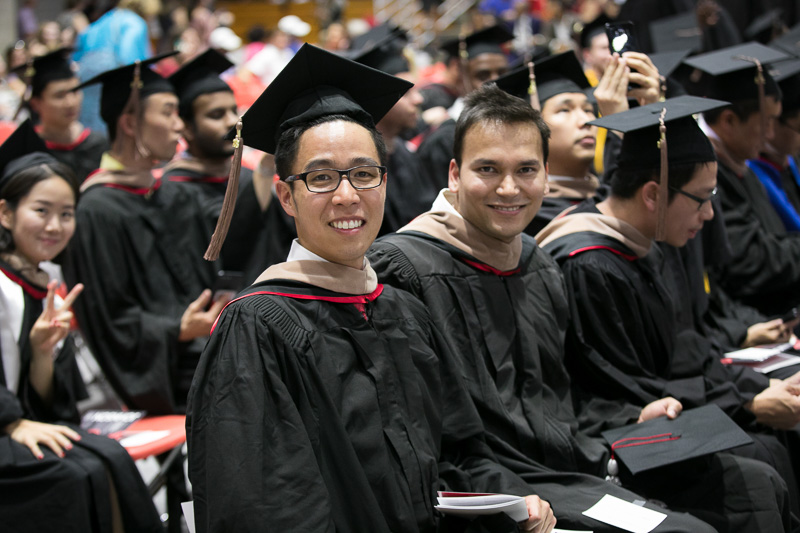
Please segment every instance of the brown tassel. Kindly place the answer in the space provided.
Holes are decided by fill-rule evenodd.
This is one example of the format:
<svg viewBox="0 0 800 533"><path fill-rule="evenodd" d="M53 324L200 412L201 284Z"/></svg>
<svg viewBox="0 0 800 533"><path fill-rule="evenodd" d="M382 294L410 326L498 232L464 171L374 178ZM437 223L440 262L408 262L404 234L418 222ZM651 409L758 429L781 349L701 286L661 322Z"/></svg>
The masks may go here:
<svg viewBox="0 0 800 533"><path fill-rule="evenodd" d="M471 92L471 84L469 79L468 70L469 66L468 62L469 58L463 25L459 37L459 59L461 67L461 75L463 87L463 95L465 96Z"/></svg>
<svg viewBox="0 0 800 533"><path fill-rule="evenodd" d="M141 133L141 120L139 116L141 95L140 95L143 84L141 76L141 61L137 60L134 67L133 79L131 83L131 92L122 114L129 114L134 116L137 124L134 136L134 140L136 148L136 158L146 159L150 157L150 151L142 144Z"/></svg>
<svg viewBox="0 0 800 533"><path fill-rule="evenodd" d="M668 156L665 117L667 108L663 108L660 115L659 120L660 139L658 143L661 159L660 169L659 192L657 211L656 241L664 241L666 237L667 212L669 195Z"/></svg>
<svg viewBox="0 0 800 533"><path fill-rule="evenodd" d="M214 261L218 258L229 229L238 194L239 178L240 173L243 148L243 144L241 135L242 125L241 116L236 126L236 136L232 143L235 149L233 157L224 199L216 227L208 247L204 255L204 259L210 261Z"/></svg>
<svg viewBox="0 0 800 533"><path fill-rule="evenodd" d="M541 107L538 96L534 67L534 62L530 60L527 64L529 77L529 84L528 91L530 102L532 108L540 111Z"/></svg>
<svg viewBox="0 0 800 533"><path fill-rule="evenodd" d="M760 146L765 146L765 140L766 130L768 126L768 118L766 115L766 108L765 81L763 66L759 60L753 57L745 56L736 56L735 59L738 59L751 62L755 64L757 68L757 73L754 82L756 83L758 90L758 96L760 119L761 132L759 142L760 140Z"/></svg>

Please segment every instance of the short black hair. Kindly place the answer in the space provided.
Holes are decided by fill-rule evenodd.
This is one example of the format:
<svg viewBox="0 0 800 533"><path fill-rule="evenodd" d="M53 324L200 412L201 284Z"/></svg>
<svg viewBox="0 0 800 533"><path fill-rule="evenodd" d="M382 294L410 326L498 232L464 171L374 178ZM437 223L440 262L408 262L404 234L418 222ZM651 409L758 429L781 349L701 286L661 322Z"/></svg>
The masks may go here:
<svg viewBox="0 0 800 533"><path fill-rule="evenodd" d="M548 161L550 130L542 117L541 112L531 107L530 103L520 98L511 95L501 89L494 83L488 83L468 95L465 99L465 106L456 124L453 148L453 152L457 165L461 166L464 140L467 133L474 125L485 122L499 122L505 124L531 124L536 126L541 136L544 164Z"/></svg>
<svg viewBox="0 0 800 533"><path fill-rule="evenodd" d="M79 181L70 167L62 162L54 162L34 165L17 172L7 181L0 191L0 199L3 199L12 210L16 210L19 203L24 197L28 195L36 184L53 177L59 177L65 180L74 194L76 205L79 197ZM4 227L0 226L0 253L12 252L15 248L11 232Z"/></svg>
<svg viewBox="0 0 800 533"><path fill-rule="evenodd" d="M660 182L660 168L616 168L610 178L611 195L618 198L629 199L633 197L640 188L650 181ZM676 193L674 189L680 189L692 180L696 172L713 161L676 164L670 164L668 182L670 186L668 198L671 203Z"/></svg>
<svg viewBox="0 0 800 533"><path fill-rule="evenodd" d="M748 120L751 115L759 112L760 108L758 99L748 99L732 102L730 105L714 109L703 113L704 120L709 124L716 124L724 110L729 109L736 115L739 120L743 122ZM779 89L778 94L767 94L766 97L774 97L779 103L782 99L782 95Z"/></svg>
<svg viewBox="0 0 800 533"><path fill-rule="evenodd" d="M333 114L320 117L305 123L294 126L286 130L279 136L274 156L276 171L280 179L284 180L292 174L292 168L296 160L300 137L308 130L314 127L328 122L341 121L350 122L360 125L369 131L371 135L378 153L380 165L386 166L388 158L388 152L381 133L372 125L368 125L345 114Z"/></svg>

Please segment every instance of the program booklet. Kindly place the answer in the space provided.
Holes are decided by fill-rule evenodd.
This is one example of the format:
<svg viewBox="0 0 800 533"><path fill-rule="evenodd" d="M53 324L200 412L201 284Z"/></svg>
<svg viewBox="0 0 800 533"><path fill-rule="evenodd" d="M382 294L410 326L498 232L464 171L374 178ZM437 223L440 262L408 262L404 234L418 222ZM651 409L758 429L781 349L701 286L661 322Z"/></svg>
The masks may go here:
<svg viewBox="0 0 800 533"><path fill-rule="evenodd" d="M475 517L481 515L489 515L501 513L505 513L516 522L521 522L527 520L529 515L526 502L524 497L504 494L447 492L439 491L436 509L443 513L463 517Z"/></svg>
<svg viewBox="0 0 800 533"><path fill-rule="evenodd" d="M146 415L146 411L129 411L107 410L89 410L83 416L81 420L81 428L91 433L107 436L124 430L132 424Z"/></svg>

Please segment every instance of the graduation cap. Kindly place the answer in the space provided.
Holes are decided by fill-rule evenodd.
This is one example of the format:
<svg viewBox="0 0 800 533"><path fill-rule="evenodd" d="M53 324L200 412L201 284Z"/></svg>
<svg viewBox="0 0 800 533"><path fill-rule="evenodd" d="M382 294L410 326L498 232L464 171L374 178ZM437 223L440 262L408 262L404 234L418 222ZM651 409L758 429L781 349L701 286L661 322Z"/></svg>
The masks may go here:
<svg viewBox="0 0 800 533"><path fill-rule="evenodd" d="M35 131L31 119L26 119L8 138L0 147L0 192L4 188L10 179L20 171L36 165L58 162L48 151L44 142Z"/></svg>
<svg viewBox="0 0 800 533"><path fill-rule="evenodd" d="M661 75L665 77L672 75L681 64L687 56L691 53L691 49L682 49L651 54L648 56Z"/></svg>
<svg viewBox="0 0 800 533"><path fill-rule="evenodd" d="M782 8L775 8L767 11L752 21L743 32L743 37L749 41L756 41L764 44L768 43L785 32L786 27L782 20L783 12Z"/></svg>
<svg viewBox="0 0 800 533"><path fill-rule="evenodd" d="M787 116L800 109L800 59L790 59L769 65L769 74L777 82L782 94L782 115Z"/></svg>
<svg viewBox="0 0 800 533"><path fill-rule="evenodd" d="M790 30L779 37L770 42L771 47L776 48L793 55L800 57L800 24L798 24L790 29Z"/></svg>
<svg viewBox="0 0 800 533"><path fill-rule="evenodd" d="M539 103L543 105L546 100L561 93L581 93L590 88L591 85L586 77L577 57L573 51L569 51L546 58L534 64L535 88L538 95ZM530 79L528 67L522 67L500 77L495 81L499 87L510 94L526 99L530 89Z"/></svg>
<svg viewBox="0 0 800 533"><path fill-rule="evenodd" d="M44 55L32 58L24 65L17 68L15 72L21 75L27 82L31 89L31 96L39 96L48 84L54 81L77 78L77 65L71 61L70 56L74 49L70 47L63 47Z"/></svg>
<svg viewBox="0 0 800 533"><path fill-rule="evenodd" d="M328 115L345 115L368 127L372 128L414 84L308 44L304 44L241 118L234 131L229 132L227 138L233 139L236 150L224 201L216 229L205 255L207 260L215 260L224 242L236 200L242 145L246 145L271 154L275 153L279 136L287 130Z"/></svg>
<svg viewBox="0 0 800 533"><path fill-rule="evenodd" d="M174 93L174 89L168 80L153 71L149 67L165 58L175 55L177 50L148 59L106 71L82 83L78 88L79 89L96 84L102 84L100 106L100 115L107 125L114 125L129 104L129 100L136 100L154 94L162 92ZM134 84L135 76L139 76L139 84ZM131 98L133 94L137 98Z"/></svg>
<svg viewBox="0 0 800 533"><path fill-rule="evenodd" d="M633 475L656 468L673 464L752 443L752 439L716 405L710 404L702 407L685 410L675 420L662 417L640 423L606 431L601 434L612 447L612 454L622 462Z"/></svg>
<svg viewBox="0 0 800 533"><path fill-rule="evenodd" d="M458 57L464 60L472 59L480 55L488 53L497 54L505 54L502 45L507 42L513 40L514 36L504 25L500 24L475 32L468 36L449 40L443 43L440 47L452 57Z"/></svg>
<svg viewBox="0 0 800 533"><path fill-rule="evenodd" d="M404 72L410 72L411 68L408 60L403 53L404 47L407 42L406 34L404 30L396 27L372 46L362 50L351 56L351 59L356 62L373 68L389 74L395 75ZM387 23L381 26L388 26Z"/></svg>
<svg viewBox="0 0 800 533"><path fill-rule="evenodd" d="M605 24L614 21L604 13L602 13L593 20L585 24L582 29L579 36L579 44L581 49L585 49L590 48L592 39L596 36L605 33Z"/></svg>
<svg viewBox="0 0 800 533"><path fill-rule="evenodd" d="M697 124L692 115L725 106L729 102L690 96L681 96L592 120L589 124L625 133L618 159L618 169L644 170L659 169L659 182L660 186L656 240L664 240L666 210L669 195L668 174L669 165L700 163L716 160L715 153L707 137Z"/></svg>
<svg viewBox="0 0 800 533"><path fill-rule="evenodd" d="M651 38L655 52L667 52L681 50L700 51L702 47L702 31L698 24L697 16L693 10L685 13L656 20L649 24Z"/></svg>
<svg viewBox="0 0 800 533"><path fill-rule="evenodd" d="M192 115L192 105L195 99L201 95L211 93L224 91L232 92L231 88L218 76L235 65L215 49L210 49L184 65L168 78L179 98L179 112L182 117L188 117Z"/></svg>
<svg viewBox="0 0 800 533"><path fill-rule="evenodd" d="M401 28L390 22L386 22L372 28L363 34L353 38L351 41L349 49L358 53L399 38L407 39L406 32Z"/></svg>

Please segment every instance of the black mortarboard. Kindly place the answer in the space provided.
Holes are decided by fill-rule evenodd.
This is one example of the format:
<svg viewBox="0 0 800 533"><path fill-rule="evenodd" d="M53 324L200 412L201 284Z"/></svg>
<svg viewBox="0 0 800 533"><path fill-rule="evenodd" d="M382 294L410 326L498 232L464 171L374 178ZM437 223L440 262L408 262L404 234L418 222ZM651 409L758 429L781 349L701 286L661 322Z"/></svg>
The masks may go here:
<svg viewBox="0 0 800 533"><path fill-rule="evenodd" d="M513 40L514 36L504 25L499 24L476 32L463 38L466 48L467 59L472 59L482 54L488 53L501 54L505 53L502 47L504 43ZM440 47L452 57L460 57L460 48L461 38L457 38L446 41Z"/></svg>
<svg viewBox="0 0 800 533"><path fill-rule="evenodd" d="M96 84L102 84L100 106L100 115L107 124L115 124L117 119L121 116L131 95L133 82L137 64L140 65L140 72L141 84L139 90L139 97L143 98L149 95L162 92L175 93L171 83L148 67L167 57L177 54L177 50L148 59L106 71L82 83L78 88L82 88Z"/></svg>
<svg viewBox="0 0 800 533"><path fill-rule="evenodd" d="M414 84L368 67L305 43L292 59L242 117L242 135L244 144L274 155L278 138L282 132L291 127L331 114L344 114L370 126L378 122Z"/></svg>
<svg viewBox="0 0 800 533"><path fill-rule="evenodd" d="M697 17L693 10L685 13L656 20L649 24L651 38L655 52L667 52L687 49L695 52L702 50L702 31L699 27Z"/></svg>
<svg viewBox="0 0 800 533"><path fill-rule="evenodd" d="M593 20L585 24L582 29L579 36L579 44L581 49L588 49L591 45L591 40L597 35L605 33L605 24L613 21L613 20L604 13L602 13Z"/></svg>
<svg viewBox="0 0 800 533"><path fill-rule="evenodd" d="M685 410L675 420L662 417L640 423L605 431L601 434L612 447L612 452L633 475L656 468L673 464L752 443L752 439L716 405L711 404L702 407Z"/></svg>
<svg viewBox="0 0 800 533"><path fill-rule="evenodd" d="M588 123L625 133L617 162L620 170L637 170L646 171L658 169L660 188L657 231L656 240L663 240L666 228L666 211L669 194L668 185L669 165L678 165L716 161L715 153L707 137L697 124L692 115L728 105L728 102L689 96L681 96L597 119Z"/></svg>
<svg viewBox="0 0 800 533"><path fill-rule="evenodd" d="M687 85L687 90L693 94L733 101L759 99L758 68L752 59L758 60L763 66L789 58L786 53L757 43L747 43L685 59L683 63L702 72L698 82ZM768 68L763 68L764 78L764 94L769 95L779 94L777 85L768 73Z"/></svg>
<svg viewBox="0 0 800 533"><path fill-rule="evenodd" d="M73 47L64 47L44 55L33 58L29 63L16 69L16 72L21 73L24 78L30 86L32 96L39 96L50 82L78 77L76 64L70 60L70 56L73 51Z"/></svg>
<svg viewBox="0 0 800 533"><path fill-rule="evenodd" d="M756 41L765 44L769 43L776 37L784 33L786 27L782 20L783 10L780 8L775 8L767 11L753 20L742 33L745 40L752 41Z"/></svg>
<svg viewBox="0 0 800 533"><path fill-rule="evenodd" d="M769 72L778 84L781 90L782 96L782 115L788 115L800 109L800 59L791 59L784 61L774 63L769 66Z"/></svg>
<svg viewBox="0 0 800 533"><path fill-rule="evenodd" d="M179 111L182 118L192 115L192 105L195 99L203 94L225 91L232 92L231 88L218 76L235 65L215 49L210 49L184 65L168 78L179 98Z"/></svg>
<svg viewBox="0 0 800 533"><path fill-rule="evenodd" d="M216 260L224 242L235 206L238 189L238 178L243 144L271 154L275 153L278 139L283 132L292 127L301 125L329 115L345 115L368 127L373 127L414 84L308 44L304 44L285 67L244 114L236 128L226 137L234 140L235 152L225 196L214 234L205 255L207 260Z"/></svg>
<svg viewBox="0 0 800 533"><path fill-rule="evenodd" d="M551 52L549 46L535 45L533 47L521 55L509 62L508 66L509 70L513 70L521 66L526 65L528 61L538 62L550 56Z"/></svg>
<svg viewBox="0 0 800 533"><path fill-rule="evenodd" d="M404 47L407 41L405 31L399 28L395 28L392 32L387 33L383 38L370 47L357 52L350 58L356 62L365 65L389 74L394 75L404 72L409 72L411 68L408 60L403 53Z"/></svg>
<svg viewBox="0 0 800 533"><path fill-rule="evenodd" d="M567 92L572 93L583 92L591 86L574 51L569 51L546 58L534 64L534 71L536 82L536 88L540 104L543 105L546 100L558 94ZM495 81L499 87L510 94L523 98L527 98L530 83L528 68L524 66L502 76Z"/></svg>
<svg viewBox="0 0 800 533"><path fill-rule="evenodd" d="M798 24L782 35L771 42L770 46L777 48L796 56L800 57L800 24Z"/></svg>
<svg viewBox="0 0 800 533"><path fill-rule="evenodd" d="M395 39L400 38L406 39L406 31L390 22L386 22L372 28L363 34L353 38L351 41L349 49L354 52L358 53Z"/></svg>
<svg viewBox="0 0 800 533"><path fill-rule="evenodd" d="M35 165L58 162L48 151L44 142L35 131L31 120L27 119L16 129L0 147L0 192L4 188L9 179L20 171Z"/></svg>
<svg viewBox="0 0 800 533"><path fill-rule="evenodd" d="M683 61L692 51L688 49L681 50L677 50L650 54L649 56L653 64L658 70L660 75L667 77L671 75Z"/></svg>

